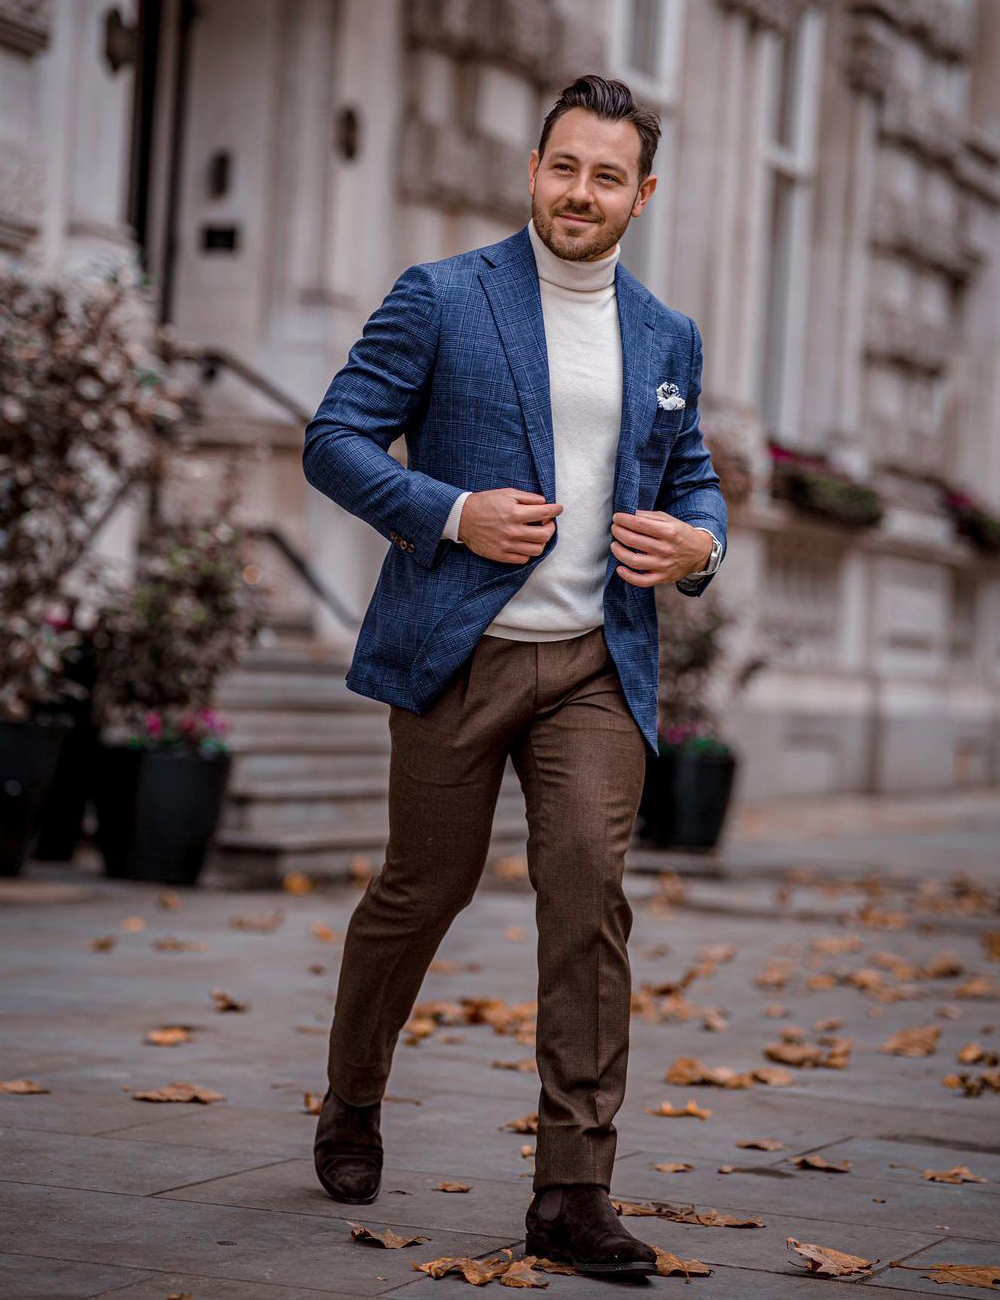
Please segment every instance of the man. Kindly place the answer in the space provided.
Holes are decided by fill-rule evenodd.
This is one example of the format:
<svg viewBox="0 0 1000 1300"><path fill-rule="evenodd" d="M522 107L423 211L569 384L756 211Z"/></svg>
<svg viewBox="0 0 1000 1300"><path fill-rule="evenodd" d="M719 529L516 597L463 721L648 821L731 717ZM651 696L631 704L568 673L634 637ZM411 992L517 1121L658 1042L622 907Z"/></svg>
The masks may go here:
<svg viewBox="0 0 1000 1300"><path fill-rule="evenodd" d="M510 755L526 797L529 875L537 894L538 962L537 1064L541 1081L533 1200L527 1212L527 1249L594 1273L654 1272L655 1252L624 1229L609 1199L618 1112L626 1083L631 985L627 946L633 916L622 888L624 858L642 791L646 751L657 747L657 620L653 587L669 580L693 596L706 589L726 549L726 506L698 425L703 350L694 320L659 303L619 262L619 239L653 194L658 118L635 103L625 84L590 75L567 87L548 115L528 169L532 220L516 234L491 246L406 270L368 323L306 431L303 461L307 480L391 541L347 676L350 689L390 703L389 840L384 867L370 882L347 931L328 1060L329 1085L315 1136L316 1169L323 1187L337 1200L368 1204L381 1187L380 1106L398 1033L410 1014L428 966L455 915L471 901L485 864L504 766ZM407 438L407 469L386 452L400 433Z"/></svg>

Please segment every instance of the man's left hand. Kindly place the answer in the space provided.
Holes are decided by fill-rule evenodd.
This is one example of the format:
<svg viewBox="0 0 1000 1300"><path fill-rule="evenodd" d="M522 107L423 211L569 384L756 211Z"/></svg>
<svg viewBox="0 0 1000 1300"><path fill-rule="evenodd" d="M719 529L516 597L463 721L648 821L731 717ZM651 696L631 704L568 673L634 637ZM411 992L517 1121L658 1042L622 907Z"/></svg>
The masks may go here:
<svg viewBox="0 0 1000 1300"><path fill-rule="evenodd" d="M683 578L689 573L706 567L714 543L708 533L662 511L639 510L635 514L613 513L611 552L621 562L615 570L623 580L637 586L646 587Z"/></svg>

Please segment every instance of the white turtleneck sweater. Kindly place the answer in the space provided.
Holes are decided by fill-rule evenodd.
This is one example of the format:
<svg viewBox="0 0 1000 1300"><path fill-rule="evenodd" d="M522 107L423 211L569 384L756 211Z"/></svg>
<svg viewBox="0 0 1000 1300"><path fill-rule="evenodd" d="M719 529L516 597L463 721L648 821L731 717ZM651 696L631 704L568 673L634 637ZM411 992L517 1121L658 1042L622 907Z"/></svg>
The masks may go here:
<svg viewBox="0 0 1000 1300"><path fill-rule="evenodd" d="M603 623L603 585L609 551L613 510L612 489L621 418L622 354L614 279L620 244L598 261L571 261L558 256L542 241L531 220L527 226L538 269L548 359L555 462L556 499L564 508L556 518L557 544L542 565L538 565L483 633L520 640L554 640L582 635ZM467 492L456 500L443 535L457 541L457 526Z"/></svg>
<svg viewBox="0 0 1000 1300"><path fill-rule="evenodd" d="M555 500L564 507L556 518L557 544L543 564L537 566L483 633L518 640L547 641L579 636L603 624L603 587L611 540L614 470L620 431L622 390L622 350L614 279L621 245L597 261L571 261L558 256L543 242L531 220L527 227L538 270L548 360L555 464ZM461 510L470 492L464 492L456 499L441 535L457 543Z"/></svg>

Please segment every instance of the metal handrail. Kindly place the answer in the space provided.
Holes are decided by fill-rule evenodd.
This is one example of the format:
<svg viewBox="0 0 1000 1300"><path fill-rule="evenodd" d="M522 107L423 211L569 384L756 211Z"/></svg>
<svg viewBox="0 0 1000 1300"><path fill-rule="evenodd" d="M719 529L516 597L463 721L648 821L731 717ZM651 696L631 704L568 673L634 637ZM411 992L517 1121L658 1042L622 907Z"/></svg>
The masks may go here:
<svg viewBox="0 0 1000 1300"><path fill-rule="evenodd" d="M339 599L316 575L309 563L297 548L292 544L281 530L271 525L250 525L245 529L249 534L271 543L284 557L313 594L321 601L343 627L353 633L356 629L356 622Z"/></svg>
<svg viewBox="0 0 1000 1300"><path fill-rule="evenodd" d="M177 360L193 362L201 366L203 379L210 383L219 369L227 369L280 407L303 427L311 421L313 414L298 404L296 399L282 390L269 379L233 353L221 347L188 343L173 345L172 354Z"/></svg>

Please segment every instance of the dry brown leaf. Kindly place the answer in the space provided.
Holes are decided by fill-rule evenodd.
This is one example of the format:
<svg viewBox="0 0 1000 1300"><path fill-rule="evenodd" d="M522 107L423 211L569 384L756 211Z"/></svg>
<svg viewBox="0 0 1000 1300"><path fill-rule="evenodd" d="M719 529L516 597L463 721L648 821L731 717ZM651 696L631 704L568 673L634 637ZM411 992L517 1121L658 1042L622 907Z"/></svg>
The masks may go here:
<svg viewBox="0 0 1000 1300"><path fill-rule="evenodd" d="M819 1046L813 1044L776 1042L767 1044L764 1048L764 1054L770 1059L784 1064L801 1068L819 1065L825 1055Z"/></svg>
<svg viewBox="0 0 1000 1300"><path fill-rule="evenodd" d="M334 943L337 938L336 932L327 924L319 921L313 921L310 926L310 931L313 936L320 941L326 943Z"/></svg>
<svg viewBox="0 0 1000 1300"><path fill-rule="evenodd" d="M744 1088L752 1086L754 1081L752 1075L746 1072L738 1073L728 1066L708 1067L695 1057L678 1057L668 1069L663 1081L680 1086L688 1086L696 1084L712 1085L727 1088Z"/></svg>
<svg viewBox="0 0 1000 1300"><path fill-rule="evenodd" d="M538 1129L538 1116L537 1112L533 1112L526 1115L508 1122L498 1127L501 1132L505 1130L517 1133L537 1133Z"/></svg>
<svg viewBox="0 0 1000 1300"><path fill-rule="evenodd" d="M720 1012L712 1008L705 1010L702 1014L702 1027L712 1032L720 1032L728 1029L729 1023L725 1016Z"/></svg>
<svg viewBox="0 0 1000 1300"><path fill-rule="evenodd" d="M15 1095L32 1095L49 1093L50 1089L28 1078L23 1078L4 1081L0 1081L0 1093Z"/></svg>
<svg viewBox="0 0 1000 1300"><path fill-rule="evenodd" d="M731 960L735 957L737 950L736 945L728 941L722 941L717 943L701 946L695 954L699 961L717 964Z"/></svg>
<svg viewBox="0 0 1000 1300"><path fill-rule="evenodd" d="M981 942L988 960L1000 961L1000 930L983 933L980 937Z"/></svg>
<svg viewBox="0 0 1000 1300"><path fill-rule="evenodd" d="M928 1169L923 1170L923 1176L924 1180L954 1184L969 1182L986 1183L988 1179L974 1174L965 1165L957 1165L947 1170L939 1171Z"/></svg>
<svg viewBox="0 0 1000 1300"><path fill-rule="evenodd" d="M696 1117L704 1120L711 1116L712 1110L708 1108L701 1108L693 1099L689 1099L683 1108L675 1108L669 1100L664 1100L658 1108L643 1107L643 1112L660 1117Z"/></svg>
<svg viewBox="0 0 1000 1300"><path fill-rule="evenodd" d="M309 974L322 975L327 974L328 968L325 964L318 962L314 962L309 965L307 969Z"/></svg>
<svg viewBox="0 0 1000 1300"><path fill-rule="evenodd" d="M229 922L230 927L239 930L264 933L276 930L284 922L284 910L279 908L274 911L269 915L239 915L230 917Z"/></svg>
<svg viewBox="0 0 1000 1300"><path fill-rule="evenodd" d="M171 890L163 890L158 893L156 899L157 906L167 910L178 910L181 906L181 899L179 894Z"/></svg>
<svg viewBox="0 0 1000 1300"><path fill-rule="evenodd" d="M228 991L217 988L213 988L210 995L215 1005L215 1010L219 1012L244 1012L249 1010L249 1004L237 1001Z"/></svg>
<svg viewBox="0 0 1000 1300"><path fill-rule="evenodd" d="M885 1053L908 1057L924 1057L935 1053L941 1030L941 1026L932 1025L905 1028L892 1035L884 1042L879 1050Z"/></svg>
<svg viewBox="0 0 1000 1300"><path fill-rule="evenodd" d="M654 1246L656 1253L657 1275L664 1276L671 1276L678 1273L682 1273L686 1276L706 1276L712 1274L714 1270L697 1259L684 1259L673 1253Z"/></svg>
<svg viewBox="0 0 1000 1300"><path fill-rule="evenodd" d="M757 987L783 989L794 971L791 962L776 962L767 964L764 970L755 977L754 983Z"/></svg>
<svg viewBox="0 0 1000 1300"><path fill-rule="evenodd" d="M720 1174L732 1174L735 1170L735 1166L731 1164L725 1164L718 1167L717 1172Z"/></svg>
<svg viewBox="0 0 1000 1300"><path fill-rule="evenodd" d="M674 1162L666 1162L652 1165L652 1168L657 1171L675 1173L691 1171L694 1167L690 1162L676 1161Z"/></svg>
<svg viewBox="0 0 1000 1300"><path fill-rule="evenodd" d="M995 1290L995 1283L1000 1282L1000 1266L968 1266L949 1263L923 1267L929 1267L933 1270L922 1275L936 1282L952 1283L964 1286ZM898 1265L890 1264L891 1268Z"/></svg>
<svg viewBox="0 0 1000 1300"><path fill-rule="evenodd" d="M801 1242L789 1235L786 1239L786 1245L807 1260L809 1273L827 1276L842 1276L871 1269L878 1260L870 1261L860 1257L810 1243Z"/></svg>
<svg viewBox="0 0 1000 1300"><path fill-rule="evenodd" d="M497 878L507 880L529 879L528 863L525 857L518 855L499 857L492 864L492 871Z"/></svg>
<svg viewBox="0 0 1000 1300"><path fill-rule="evenodd" d="M121 925L126 931L137 932L146 928L147 923L144 918L137 916L131 916L122 920Z"/></svg>
<svg viewBox="0 0 1000 1300"><path fill-rule="evenodd" d="M574 1266L561 1262L553 1261L544 1257L525 1257L528 1258L533 1258L533 1267L538 1270L554 1274L573 1276L577 1275Z"/></svg>
<svg viewBox="0 0 1000 1300"><path fill-rule="evenodd" d="M801 1168L817 1169L832 1172L848 1172L852 1166L852 1161L844 1160L839 1164L835 1164L827 1160L820 1154L797 1156L789 1162Z"/></svg>
<svg viewBox="0 0 1000 1300"><path fill-rule="evenodd" d="M639 1203L611 1198L611 1202L618 1214L624 1217L632 1216L664 1218L671 1221L716 1227L765 1227L764 1223L758 1219L745 1219L732 1215L724 1214L714 1209L696 1212L693 1206L679 1208L666 1203L648 1202Z"/></svg>
<svg viewBox="0 0 1000 1300"><path fill-rule="evenodd" d="M147 1032L144 1038L145 1042L156 1046L171 1047L190 1040L191 1036L190 1027L173 1025L174 1026L164 1026Z"/></svg>
<svg viewBox="0 0 1000 1300"><path fill-rule="evenodd" d="M320 1094L309 1091L305 1091L303 1095L303 1102L305 1112L311 1115L319 1116L321 1112L324 1096L326 1094Z"/></svg>
<svg viewBox="0 0 1000 1300"><path fill-rule="evenodd" d="M1000 1064L1000 1055L985 1048L976 1040L963 1046L956 1054L956 1060L964 1064L975 1064L980 1063L994 1066Z"/></svg>
<svg viewBox="0 0 1000 1300"><path fill-rule="evenodd" d="M86 945L89 950L94 951L107 951L113 949L116 945L118 941L117 936L109 935L89 939Z"/></svg>
<svg viewBox="0 0 1000 1300"><path fill-rule="evenodd" d="M157 1089L132 1092L133 1098L138 1100L163 1103L170 1102L182 1103L193 1102L204 1104L227 1100L224 1095L206 1087L183 1081L174 1081Z"/></svg>
<svg viewBox="0 0 1000 1300"><path fill-rule="evenodd" d="M413 1244L425 1242L432 1239L423 1235L405 1236L395 1233L388 1229L383 1232L369 1229L364 1225L348 1220L351 1231L351 1239L371 1245L377 1244L387 1249L399 1249Z"/></svg>
<svg viewBox="0 0 1000 1300"><path fill-rule="evenodd" d="M286 892L297 895L309 893L313 890L313 882L307 875L298 871L291 871L284 875L281 883L282 889Z"/></svg>
<svg viewBox="0 0 1000 1300"><path fill-rule="evenodd" d="M758 1149L770 1151L770 1150L783 1149L784 1144L779 1140L772 1138L764 1138L762 1139L751 1139L738 1141L734 1144L738 1147L746 1149Z"/></svg>
<svg viewBox="0 0 1000 1300"><path fill-rule="evenodd" d="M525 1289L548 1287L549 1283L540 1273L535 1271L533 1267L537 1257L529 1255L520 1260L513 1263L502 1273L499 1280L502 1286Z"/></svg>
<svg viewBox="0 0 1000 1300"><path fill-rule="evenodd" d="M786 1086L791 1084L795 1081L795 1077L790 1071L779 1066L757 1066L752 1069L751 1073L757 1081L772 1086Z"/></svg>
<svg viewBox="0 0 1000 1300"><path fill-rule="evenodd" d="M533 1156L535 1152L535 1148L529 1144L523 1144L520 1148L520 1156L523 1158L528 1158Z"/></svg>
<svg viewBox="0 0 1000 1300"><path fill-rule="evenodd" d="M858 951L864 946L860 936L850 935L829 935L814 938L809 945L814 953L826 955L838 955Z"/></svg>
<svg viewBox="0 0 1000 1300"><path fill-rule="evenodd" d="M537 1064L534 1057L529 1057L512 1061L494 1060L490 1063L492 1068L511 1070L521 1072L533 1072L537 1071Z"/></svg>
<svg viewBox="0 0 1000 1300"><path fill-rule="evenodd" d="M150 946L154 949L160 951L207 951L208 944L200 941L182 940L175 936L167 936L150 941Z"/></svg>
<svg viewBox="0 0 1000 1300"><path fill-rule="evenodd" d="M412 1269L423 1272L438 1280L452 1270L461 1272L465 1280L474 1285L485 1285L501 1275L510 1267L513 1257L512 1251L506 1248L498 1254L483 1260L475 1260L468 1257L444 1257L424 1263L413 1261Z"/></svg>
<svg viewBox="0 0 1000 1300"><path fill-rule="evenodd" d="M504 934L505 939L512 942L520 942L524 940L526 936L526 932L524 928L519 926L510 926L505 929Z"/></svg>
<svg viewBox="0 0 1000 1300"><path fill-rule="evenodd" d="M449 1193L465 1193L471 1190L470 1185L458 1182L447 1181L443 1181L434 1186L433 1190Z"/></svg>
<svg viewBox="0 0 1000 1300"><path fill-rule="evenodd" d="M972 975L964 983L954 989L953 994L956 998L976 998L995 999L1000 997L1000 984L990 975Z"/></svg>

